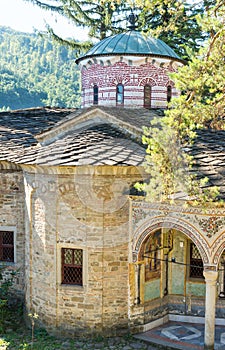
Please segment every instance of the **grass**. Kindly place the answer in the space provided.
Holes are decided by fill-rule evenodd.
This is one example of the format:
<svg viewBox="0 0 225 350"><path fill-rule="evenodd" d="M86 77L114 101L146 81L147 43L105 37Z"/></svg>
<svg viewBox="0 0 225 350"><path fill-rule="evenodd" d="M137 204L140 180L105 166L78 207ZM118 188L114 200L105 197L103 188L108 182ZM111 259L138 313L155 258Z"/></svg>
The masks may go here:
<svg viewBox="0 0 225 350"><path fill-rule="evenodd" d="M24 324L22 307L14 307L14 309L6 307L0 311L0 350L93 350L100 349L104 350L115 349L123 349L131 342L138 342L129 334L120 338L119 337L115 338L104 338L100 336L93 339L71 339L61 339L51 336L44 330L35 328L35 323L33 328L30 329ZM143 343L138 341L143 347L138 346L138 350L146 350L147 346ZM155 345L153 349L162 349L163 347Z"/></svg>
<svg viewBox="0 0 225 350"><path fill-rule="evenodd" d="M63 349L62 345L63 342L56 339L50 336L43 330L35 330L33 336L32 330L27 328L24 322L21 308L12 309L8 308L5 308L1 316L0 323L0 350L29 350L27 349L36 350L50 350ZM72 343L71 346L72 349Z"/></svg>
<svg viewBox="0 0 225 350"><path fill-rule="evenodd" d="M34 330L34 337L32 337L32 330L27 328L23 320L22 312L21 308L14 309L5 308L4 312L1 316L0 325L0 350L29 350L27 349L36 350L50 350L63 349L63 341L57 339L50 336L43 330ZM77 349L74 345L74 348L71 340L71 349Z"/></svg>
<svg viewBox="0 0 225 350"><path fill-rule="evenodd" d="M129 342L135 340L130 336L126 336L122 338L118 337L114 339L99 337L91 340L69 339L58 339L50 335L44 330L33 328L34 332L26 327L23 320L22 308L12 310L12 309L5 308L4 313L1 313L0 318L0 350L87 350L93 350L100 349L104 350L109 349L123 349ZM143 343L143 348L140 350L145 350L146 348Z"/></svg>

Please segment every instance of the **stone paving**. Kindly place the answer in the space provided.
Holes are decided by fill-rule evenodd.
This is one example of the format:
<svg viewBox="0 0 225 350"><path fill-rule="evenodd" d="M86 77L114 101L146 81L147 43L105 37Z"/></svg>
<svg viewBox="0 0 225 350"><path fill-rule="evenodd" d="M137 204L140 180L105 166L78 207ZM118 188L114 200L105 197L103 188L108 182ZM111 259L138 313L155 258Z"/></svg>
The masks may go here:
<svg viewBox="0 0 225 350"><path fill-rule="evenodd" d="M165 350L170 348L184 350L204 350L204 324L197 323L193 323L175 322L169 321L169 322L146 332L136 335L137 338L148 342L162 345ZM215 326L215 337L214 350L225 350L225 325Z"/></svg>
<svg viewBox="0 0 225 350"><path fill-rule="evenodd" d="M116 338L109 338L98 341L90 340L85 341L83 340L78 340L74 343L72 348L71 349L71 344L69 341L65 341L62 345L65 350L88 350L142 350L148 350L165 349L165 347L164 346L149 344L140 340L136 339L132 337L123 338L119 337L114 337Z"/></svg>

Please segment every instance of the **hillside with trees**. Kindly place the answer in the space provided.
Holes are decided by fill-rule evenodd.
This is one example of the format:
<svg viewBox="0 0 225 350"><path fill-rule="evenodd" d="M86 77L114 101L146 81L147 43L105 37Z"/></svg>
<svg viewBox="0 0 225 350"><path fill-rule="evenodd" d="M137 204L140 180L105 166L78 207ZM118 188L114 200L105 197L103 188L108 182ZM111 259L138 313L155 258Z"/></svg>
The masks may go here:
<svg viewBox="0 0 225 350"><path fill-rule="evenodd" d="M24 33L18 32L6 27L0 27L0 110L25 108L41 106L79 107L80 103L80 76L79 69L75 62L76 56L75 50L69 48L52 42L46 37L34 34Z"/></svg>

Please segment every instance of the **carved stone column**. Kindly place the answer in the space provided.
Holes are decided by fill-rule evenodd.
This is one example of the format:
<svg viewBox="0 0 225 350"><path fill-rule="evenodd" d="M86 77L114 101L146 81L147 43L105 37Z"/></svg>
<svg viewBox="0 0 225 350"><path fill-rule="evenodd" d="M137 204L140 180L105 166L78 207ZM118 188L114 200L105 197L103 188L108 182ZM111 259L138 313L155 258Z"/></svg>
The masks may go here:
<svg viewBox="0 0 225 350"><path fill-rule="evenodd" d="M213 350L214 348L215 332L215 309L216 303L217 289L216 285L218 276L218 271L206 270L203 273L205 278L206 286L205 308L205 328L204 349L207 350Z"/></svg>

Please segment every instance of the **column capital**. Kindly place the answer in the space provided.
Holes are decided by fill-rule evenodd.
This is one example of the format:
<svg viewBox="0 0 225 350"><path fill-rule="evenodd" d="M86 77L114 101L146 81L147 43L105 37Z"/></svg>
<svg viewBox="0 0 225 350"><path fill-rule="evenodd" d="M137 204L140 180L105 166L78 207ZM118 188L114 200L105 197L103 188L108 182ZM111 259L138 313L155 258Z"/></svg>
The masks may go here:
<svg viewBox="0 0 225 350"><path fill-rule="evenodd" d="M207 270L209 269L205 270L204 269L203 274L205 278L205 281L208 283L215 283L217 281L218 275L218 271L212 270Z"/></svg>

